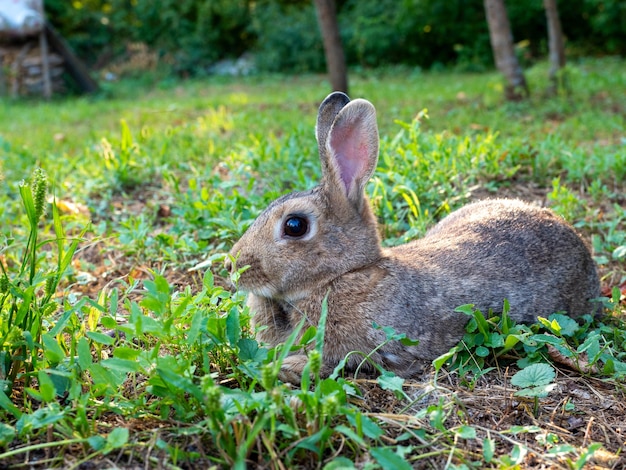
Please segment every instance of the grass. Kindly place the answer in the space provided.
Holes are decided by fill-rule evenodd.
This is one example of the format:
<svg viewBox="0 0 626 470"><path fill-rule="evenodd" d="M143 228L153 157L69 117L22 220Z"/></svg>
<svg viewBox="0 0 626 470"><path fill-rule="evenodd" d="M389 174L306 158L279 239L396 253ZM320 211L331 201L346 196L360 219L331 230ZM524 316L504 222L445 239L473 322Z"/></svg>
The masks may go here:
<svg viewBox="0 0 626 470"><path fill-rule="evenodd" d="M367 189L380 220L386 244L397 244L420 235L439 218L472 199L498 195L520 197L549 205L569 220L591 241L601 271L606 316L577 323L558 315L525 326L462 306L470 321L461 345L434 363L433 371L418 381L405 381L386 372L372 381L336 375L324 380L317 373L324 329L307 331L304 340L318 344L308 363L313 378L295 389L277 380L277 365L291 345L269 351L255 340L242 294L232 289L222 263L224 254L270 200L287 191L311 187L320 178L313 130L318 105L329 89L321 76L197 80L184 82L156 81L148 87L130 80L108 85L102 97L58 99L52 102L0 101L0 169L3 175L0 197L0 463L13 466L80 468L84 464L110 468L243 468L247 467L366 468L582 468L588 463L607 468L624 466L623 422L626 339L624 296L626 289L626 133L626 65L618 58L583 60L568 67L572 93L550 98L541 97L548 69L543 63L528 71L534 99L524 103L502 103L499 76L492 74L419 73L409 70L373 71L351 77L352 95L365 97L377 106L382 141L379 168Z"/></svg>

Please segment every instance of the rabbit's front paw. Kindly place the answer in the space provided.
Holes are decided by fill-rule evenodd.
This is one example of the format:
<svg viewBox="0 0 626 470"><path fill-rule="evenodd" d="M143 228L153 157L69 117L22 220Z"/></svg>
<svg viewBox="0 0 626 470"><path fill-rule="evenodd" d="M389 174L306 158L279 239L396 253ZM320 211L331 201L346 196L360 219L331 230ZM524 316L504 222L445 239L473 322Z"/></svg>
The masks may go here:
<svg viewBox="0 0 626 470"><path fill-rule="evenodd" d="M278 377L281 381L296 385L300 385L303 370L308 360L306 355L300 354L302 355L297 355L287 356L282 363Z"/></svg>

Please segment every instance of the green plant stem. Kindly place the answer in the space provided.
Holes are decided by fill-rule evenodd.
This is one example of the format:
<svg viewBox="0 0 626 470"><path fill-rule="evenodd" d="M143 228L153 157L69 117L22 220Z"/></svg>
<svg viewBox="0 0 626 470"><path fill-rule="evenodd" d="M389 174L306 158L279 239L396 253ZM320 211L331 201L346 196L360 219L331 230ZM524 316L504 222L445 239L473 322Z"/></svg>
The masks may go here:
<svg viewBox="0 0 626 470"><path fill-rule="evenodd" d="M89 442L84 438L80 438L78 439L69 439L51 442L40 443L17 448L7 452L0 454L0 461L3 461L8 458L25 453L41 449L61 446Z"/></svg>

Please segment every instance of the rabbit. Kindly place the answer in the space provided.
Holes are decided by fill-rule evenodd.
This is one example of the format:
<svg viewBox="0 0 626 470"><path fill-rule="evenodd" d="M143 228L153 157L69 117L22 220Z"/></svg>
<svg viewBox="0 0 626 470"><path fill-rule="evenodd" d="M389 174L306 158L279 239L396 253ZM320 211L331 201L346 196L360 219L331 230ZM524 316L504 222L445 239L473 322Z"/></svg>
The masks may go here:
<svg viewBox="0 0 626 470"><path fill-rule="evenodd" d="M310 190L284 195L270 204L233 246L225 265L232 271L236 265L250 267L239 275L239 288L247 292L258 340L272 347L286 340L304 316L306 327L319 324L323 299L329 295L321 374L327 376L352 350L371 355L372 361L406 379L419 376L433 359L446 352L461 340L468 317L454 308L470 303L483 312L502 312L504 299L510 303L509 316L518 322L531 322L556 312L565 312L574 317L596 312L598 304L590 301L600 296L599 276L588 246L569 224L550 210L513 199L489 199L465 205L436 224L421 238L393 248L382 248L376 219L363 189L377 166L379 141L375 107L363 98L351 101L344 93L334 92L320 104L316 129L322 173L321 183ZM291 382L301 374L308 358L302 351L286 357L280 373ZM378 324L419 341L418 345L406 346L393 340L380 347L387 337ZM375 373L377 368L362 363L362 356L350 354L345 367Z"/></svg>

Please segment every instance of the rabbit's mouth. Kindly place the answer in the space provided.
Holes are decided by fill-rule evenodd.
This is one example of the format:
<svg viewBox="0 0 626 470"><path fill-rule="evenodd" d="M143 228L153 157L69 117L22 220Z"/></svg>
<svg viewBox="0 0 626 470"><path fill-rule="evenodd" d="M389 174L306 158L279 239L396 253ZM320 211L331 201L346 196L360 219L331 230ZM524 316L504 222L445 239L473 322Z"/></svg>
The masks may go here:
<svg viewBox="0 0 626 470"><path fill-rule="evenodd" d="M302 288L292 289L286 291L275 285L265 276L261 270L254 270L251 268L243 272L239 281L239 288L244 291L255 295L261 297L269 299L281 299L290 302L296 302L305 299L310 295L310 291ZM246 276L247 273L251 275Z"/></svg>
<svg viewBox="0 0 626 470"><path fill-rule="evenodd" d="M268 283L261 285L254 285L240 282L239 287L244 291L255 295L261 297L269 299L280 299L291 303L306 299L310 294L310 292L305 290L299 290L295 291L283 292L275 286Z"/></svg>
<svg viewBox="0 0 626 470"><path fill-rule="evenodd" d="M251 262L246 270L241 273L238 283L238 287L242 290L264 298L272 298L276 296L278 290L272 283L269 278L259 266L258 268L258 263Z"/></svg>

